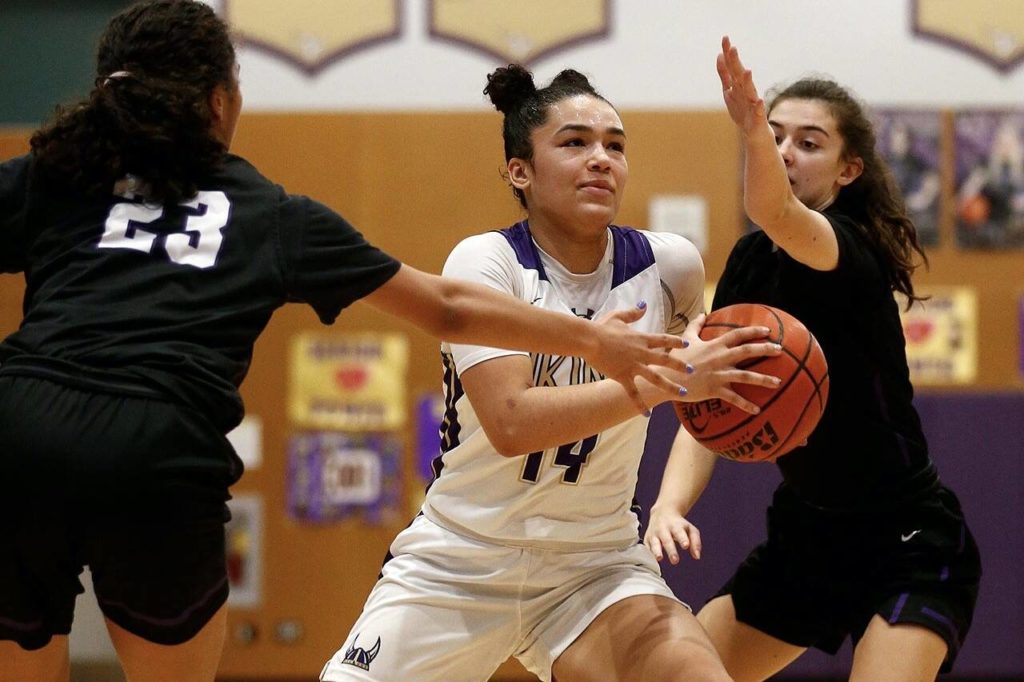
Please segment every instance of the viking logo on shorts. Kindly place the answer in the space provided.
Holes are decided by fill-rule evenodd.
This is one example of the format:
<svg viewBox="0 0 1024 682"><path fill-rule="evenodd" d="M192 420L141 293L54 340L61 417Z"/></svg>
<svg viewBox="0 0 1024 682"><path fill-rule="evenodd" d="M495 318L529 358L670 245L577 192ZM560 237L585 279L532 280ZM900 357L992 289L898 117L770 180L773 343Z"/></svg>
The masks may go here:
<svg viewBox="0 0 1024 682"><path fill-rule="evenodd" d="M368 671L370 665L380 651L381 641L379 636L370 651L356 646L359 634L357 633L352 645L346 651L342 663L352 665L364 670Z"/></svg>

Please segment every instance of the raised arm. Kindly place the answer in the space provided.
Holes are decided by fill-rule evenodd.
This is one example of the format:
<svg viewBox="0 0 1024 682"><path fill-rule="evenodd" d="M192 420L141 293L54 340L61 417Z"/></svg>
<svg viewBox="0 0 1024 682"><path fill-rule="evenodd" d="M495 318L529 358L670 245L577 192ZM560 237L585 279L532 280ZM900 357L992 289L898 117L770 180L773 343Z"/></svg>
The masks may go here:
<svg viewBox="0 0 1024 682"><path fill-rule="evenodd" d="M793 160L786 155L796 153L793 145L806 143L799 135L803 130L783 130L781 126L773 126L766 114L766 106L753 82L751 70L745 68L728 37L724 37L716 65L723 90L723 97L730 115L740 132L745 153L744 176L744 207L749 218L763 229L774 242L796 260L818 270L833 270L838 262L838 242L829 222L818 210L825 206L807 206L794 194L790 172Z"/></svg>

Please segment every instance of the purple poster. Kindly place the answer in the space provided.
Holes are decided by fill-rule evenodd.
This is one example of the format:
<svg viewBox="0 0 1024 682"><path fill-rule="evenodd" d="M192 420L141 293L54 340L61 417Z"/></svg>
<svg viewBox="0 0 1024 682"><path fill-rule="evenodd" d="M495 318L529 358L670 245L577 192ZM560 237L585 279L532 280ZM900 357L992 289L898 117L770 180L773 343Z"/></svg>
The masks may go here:
<svg viewBox="0 0 1024 682"><path fill-rule="evenodd" d="M958 112L955 117L956 206L957 241L964 248L993 249L1024 248L1024 111L1001 111L987 110Z"/></svg>
<svg viewBox="0 0 1024 682"><path fill-rule="evenodd" d="M423 395L418 399L416 407L416 471L424 481L428 482L433 479L432 463L440 455L441 443L439 428L444 415L444 399L439 393L428 393Z"/></svg>
<svg viewBox="0 0 1024 682"><path fill-rule="evenodd" d="M937 111L911 110L876 110L875 117L878 150L887 162L902 193L911 219L916 227L920 243L924 246L936 246L939 241L942 184L941 177L941 114Z"/></svg>
<svg viewBox="0 0 1024 682"><path fill-rule="evenodd" d="M1020 377L1024 380L1024 294L1021 294L1019 300L1018 320L1019 324L1018 350L1019 354L1019 369Z"/></svg>
<svg viewBox="0 0 1024 682"><path fill-rule="evenodd" d="M379 433L308 432L293 435L289 442L287 484L287 505L289 513L296 519L315 522L332 522L356 517L365 522L379 525L395 523L401 510L402 491L401 472L402 443L398 435Z"/></svg>

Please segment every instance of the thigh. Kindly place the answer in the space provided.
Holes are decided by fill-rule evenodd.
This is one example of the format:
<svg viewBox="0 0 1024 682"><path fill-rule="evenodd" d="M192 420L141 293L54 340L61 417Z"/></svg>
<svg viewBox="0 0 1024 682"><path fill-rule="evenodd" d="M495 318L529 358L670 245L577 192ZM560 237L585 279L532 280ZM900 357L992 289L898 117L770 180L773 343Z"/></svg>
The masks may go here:
<svg viewBox="0 0 1024 682"><path fill-rule="evenodd" d="M736 612L731 595L724 595L711 600L697 615L697 619L704 628L730 675L737 682L753 682L767 679L786 667L806 651L805 647L793 645L737 620Z"/></svg>
<svg viewBox="0 0 1024 682"><path fill-rule="evenodd" d="M68 638L64 636L54 636L50 642L42 648L29 651L22 648L15 642L7 641L0 641L0 682L24 682L28 680L35 682L68 682L70 675L70 666L68 648Z"/></svg>
<svg viewBox="0 0 1024 682"><path fill-rule="evenodd" d="M855 649L850 681L855 682L930 682L935 681L947 653L946 641L933 631L921 626L909 624L891 624L875 615Z"/></svg>
<svg viewBox="0 0 1024 682"><path fill-rule="evenodd" d="M106 623L110 637L128 680L132 682L163 682L167 680L178 682L213 682L221 656L225 637L225 629L227 608L223 605L202 627L194 636L184 642L170 646L154 643L133 634L108 619Z"/></svg>
<svg viewBox="0 0 1024 682"><path fill-rule="evenodd" d="M610 622L605 615L610 610L614 613L627 604L641 605L628 610L638 619L631 622L635 628L660 631L663 626L670 625L669 631L676 632L684 620L692 620L689 608L680 602L665 583L653 555L644 545L636 544L626 548L580 552L534 550L529 581L531 591L524 594L524 640L516 655L524 666L543 680L549 680L558 660L563 674L584 674L587 668L575 664L588 662L585 655L564 654L583 638L584 644L575 650L581 651L599 635L583 637L587 631L606 633L596 622ZM620 655L619 644L615 644L615 656ZM594 672L601 673L601 667L593 667ZM621 653L629 652L624 644Z"/></svg>
<svg viewBox="0 0 1024 682"><path fill-rule="evenodd" d="M522 550L491 545L450 533L421 516L396 539L378 580L342 646L326 664L320 676L321 681L372 680L379 682L404 682L410 680L443 680L447 682L485 681L510 656L518 634L518 595L527 564Z"/></svg>
<svg viewBox="0 0 1024 682"><path fill-rule="evenodd" d="M675 600L656 595L637 595L619 601L605 609L557 659L552 668L553 678L559 682L597 682L608 679L643 682L679 679L682 674L687 680L729 681L729 677L706 634L687 607Z"/></svg>

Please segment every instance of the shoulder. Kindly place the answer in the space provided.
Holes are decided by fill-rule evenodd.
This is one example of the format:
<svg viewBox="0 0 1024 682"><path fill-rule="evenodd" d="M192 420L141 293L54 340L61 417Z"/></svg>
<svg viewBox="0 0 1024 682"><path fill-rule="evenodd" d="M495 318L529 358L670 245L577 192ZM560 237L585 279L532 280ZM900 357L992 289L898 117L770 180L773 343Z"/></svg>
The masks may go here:
<svg viewBox="0 0 1024 682"><path fill-rule="evenodd" d="M16 192L24 192L26 186L32 159L31 155L26 154L22 156L17 157L4 161L0 165L0 196Z"/></svg>
<svg viewBox="0 0 1024 682"><path fill-rule="evenodd" d="M693 265L702 265L701 255L696 246L688 239L680 235L667 232L656 232L644 230L637 230L637 232L644 236L650 244L656 260L661 264L667 261L683 260L687 263Z"/></svg>
<svg viewBox="0 0 1024 682"><path fill-rule="evenodd" d="M859 221L848 213L838 208L828 208L822 214L828 219L834 230L837 238L839 249L839 263L837 270L852 272L860 272L873 277L881 277L883 272L883 266L876 248L868 238L866 230Z"/></svg>
<svg viewBox="0 0 1024 682"><path fill-rule="evenodd" d="M490 231L469 236L457 243L448 256L444 269L446 274L467 269L479 269L488 263L495 264L512 265L516 258L512 247L506 236L500 231Z"/></svg>

